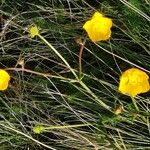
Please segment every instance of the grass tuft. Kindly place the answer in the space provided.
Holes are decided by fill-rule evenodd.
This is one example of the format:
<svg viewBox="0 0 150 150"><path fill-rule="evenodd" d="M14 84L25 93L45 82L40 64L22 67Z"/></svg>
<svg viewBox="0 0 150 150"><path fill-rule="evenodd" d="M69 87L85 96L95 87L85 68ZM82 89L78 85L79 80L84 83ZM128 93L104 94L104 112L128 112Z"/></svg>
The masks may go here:
<svg viewBox="0 0 150 150"><path fill-rule="evenodd" d="M9 88L5 91L0 93L0 150L15 149L19 150L30 149L41 150L45 149L58 150L114 150L112 149L125 150L129 149L138 150L146 150L150 149L150 127L149 116L150 118L149 102L150 96L149 92L136 97L136 110L131 98L118 92L119 78L122 72L129 68L134 67L140 68L149 75L150 71L149 30L149 4L148 0L131 0L127 1L123 0L113 1L104 0L98 1L82 0L75 0L71 1L65 0L36 0L30 2L19 0L14 1L8 0L2 0L0 4L0 10L1 14L0 19L1 23L0 38L0 68L7 70L11 76ZM113 22L112 36L109 40L96 43L92 43L82 28L83 24L92 16L95 11L101 12L106 16L112 18ZM28 37L28 29L31 24L36 24L39 28L39 35L33 38ZM83 50L81 55L80 50Z"/></svg>

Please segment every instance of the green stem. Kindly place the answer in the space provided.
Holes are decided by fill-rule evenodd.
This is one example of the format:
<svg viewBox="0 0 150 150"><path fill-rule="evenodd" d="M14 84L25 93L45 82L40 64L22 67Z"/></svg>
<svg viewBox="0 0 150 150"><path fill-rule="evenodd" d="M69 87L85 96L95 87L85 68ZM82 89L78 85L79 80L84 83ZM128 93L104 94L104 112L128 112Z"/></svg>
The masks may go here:
<svg viewBox="0 0 150 150"><path fill-rule="evenodd" d="M131 97L133 103L135 108L136 108L137 111L139 111L139 109L137 105L136 100L134 97Z"/></svg>
<svg viewBox="0 0 150 150"><path fill-rule="evenodd" d="M48 45L57 55L58 57L59 55L59 58L63 61L73 74L77 80L78 78L78 77L74 71L68 63L58 51L47 41L44 37L39 34L38 33L38 37Z"/></svg>
<svg viewBox="0 0 150 150"><path fill-rule="evenodd" d="M136 99L133 97L131 97L132 101L134 105L134 106L139 113L140 110L138 106L137 107ZM144 122L147 122L147 120L144 116L140 116Z"/></svg>
<svg viewBox="0 0 150 150"><path fill-rule="evenodd" d="M84 89L91 95L92 95L93 98L98 102L99 102L99 104L105 108L110 111L110 107L107 105L96 96L85 84L81 81L79 82Z"/></svg>
<svg viewBox="0 0 150 150"><path fill-rule="evenodd" d="M86 123L88 124L84 124L72 125L58 126L52 126L44 127L45 130L54 129L60 129L73 128L86 126L90 126L92 124Z"/></svg>

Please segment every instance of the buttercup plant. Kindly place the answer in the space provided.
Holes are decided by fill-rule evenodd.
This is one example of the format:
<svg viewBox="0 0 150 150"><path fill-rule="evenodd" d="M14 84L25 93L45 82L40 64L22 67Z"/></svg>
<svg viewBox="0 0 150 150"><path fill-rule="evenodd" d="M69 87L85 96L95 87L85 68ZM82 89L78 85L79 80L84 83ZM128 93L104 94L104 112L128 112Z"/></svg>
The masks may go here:
<svg viewBox="0 0 150 150"><path fill-rule="evenodd" d="M45 132L49 130L58 129L63 129L74 128L87 126L91 126L93 124L85 123L87 124L83 124L71 125L67 125L59 126L61 125L57 126L56 125L54 126L51 125L49 126L37 125L32 128L32 130L34 133L39 134Z"/></svg>
<svg viewBox="0 0 150 150"><path fill-rule="evenodd" d="M28 30L29 33L31 38L35 38L33 37L37 36L51 48L60 58L66 65L68 67L75 77L76 78L78 78L76 74L73 69L72 69L68 63L56 49L42 36L40 35L39 31L39 27L34 24L35 25L31 25Z"/></svg>
<svg viewBox="0 0 150 150"><path fill-rule="evenodd" d="M86 85L86 84L79 79L75 71L74 70L64 58L49 42L41 35L40 36L39 29L36 25L33 25L29 27L28 31L30 35L32 38L36 36L38 36L47 46L48 44L48 47L52 49L56 54L64 63L72 73L74 75L75 79L75 80L72 81L74 82L78 82L91 96L92 94L92 96L96 102L97 102L106 109L111 111L109 106L107 105L96 96Z"/></svg>
<svg viewBox="0 0 150 150"><path fill-rule="evenodd" d="M149 77L145 72L139 69L135 68L130 68L132 69L129 69L122 73L121 78L120 76L119 91L123 94L128 95L130 96L135 107L138 112L139 110L139 108L136 103L136 99L134 97L141 93L144 93L149 91L150 90ZM142 118L146 123L146 118L142 116Z"/></svg>
<svg viewBox="0 0 150 150"><path fill-rule="evenodd" d="M91 19L85 22L84 26L83 24L83 29L86 30L87 33L92 42L95 42L107 40L111 37L111 33L112 21L110 18L104 17L101 13L97 11L98 12L95 12ZM83 42L83 43L80 50L79 57L79 73L81 79L82 66L81 63L81 58L83 51L83 49L85 42ZM83 40L85 41L87 39Z"/></svg>
<svg viewBox="0 0 150 150"><path fill-rule="evenodd" d="M0 102L1 106L0 113L0 140L0 149L31 149L67 150L71 149L82 150L119 149L130 150L135 149L142 150L150 148L150 129L150 119L149 106L150 92L147 87L143 92L136 88L142 83L138 83L141 79L133 78L129 88L129 81L122 85L121 80L125 80L123 74L129 69L133 67L138 69L146 73L149 79L145 81L150 83L149 42L148 24L150 19L149 17L148 0L118 0L120 1L98 0L94 1L84 0L57 0L53 1L49 0L23 1L18 0L14 1L6 0L2 0L1 9L1 22L2 26L0 34L1 44L1 51L0 68L6 71L10 77L7 85L5 90L0 90ZM138 86L133 87L136 82ZM129 68L123 69L129 66ZM0 80L2 82L4 78Z"/></svg>

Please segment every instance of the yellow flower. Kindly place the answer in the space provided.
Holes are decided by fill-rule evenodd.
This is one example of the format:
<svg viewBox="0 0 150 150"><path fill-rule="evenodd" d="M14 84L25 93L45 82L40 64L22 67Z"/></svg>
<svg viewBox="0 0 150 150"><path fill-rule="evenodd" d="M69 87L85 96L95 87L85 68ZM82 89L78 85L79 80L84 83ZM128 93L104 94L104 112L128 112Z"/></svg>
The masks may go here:
<svg viewBox="0 0 150 150"><path fill-rule="evenodd" d="M29 27L28 31L30 34L31 38L33 38L38 35L39 35L39 30L37 26L35 25L31 25L33 26Z"/></svg>
<svg viewBox="0 0 150 150"><path fill-rule="evenodd" d="M42 125L36 125L38 126L34 126L32 130L33 130L34 133L38 134L42 133L45 129Z"/></svg>
<svg viewBox="0 0 150 150"><path fill-rule="evenodd" d="M2 91L7 89L10 78L9 74L4 70L2 69L0 69L0 90L2 90Z"/></svg>
<svg viewBox="0 0 150 150"><path fill-rule="evenodd" d="M132 97L136 96L137 94L144 93L150 90L150 86L148 81L149 77L145 72L139 69L135 68L132 68L127 70L121 75L119 87L119 91L124 94L126 94Z"/></svg>
<svg viewBox="0 0 150 150"><path fill-rule="evenodd" d="M97 12L95 12L91 20L87 21L83 26L83 27L86 31L87 32L90 39L94 42L100 41L102 40L106 40L110 38L111 34L112 20L110 18L104 17L101 13Z"/></svg>

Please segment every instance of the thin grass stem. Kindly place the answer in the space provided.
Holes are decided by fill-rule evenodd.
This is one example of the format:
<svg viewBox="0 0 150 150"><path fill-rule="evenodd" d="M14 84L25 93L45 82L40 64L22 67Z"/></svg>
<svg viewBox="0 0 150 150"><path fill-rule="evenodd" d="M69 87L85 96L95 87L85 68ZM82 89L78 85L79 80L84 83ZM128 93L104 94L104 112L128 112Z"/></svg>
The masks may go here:
<svg viewBox="0 0 150 150"><path fill-rule="evenodd" d="M81 45L80 51L79 54L79 78L81 81L82 75L82 58L84 47L86 41L86 37Z"/></svg>
<svg viewBox="0 0 150 150"><path fill-rule="evenodd" d="M60 56L58 57L63 61L73 74L77 80L78 78L78 77L74 70L73 70L69 64L57 50L47 41L44 37L39 34L38 33L38 37L44 42L49 46L47 47L49 47L58 55L56 56Z"/></svg>

